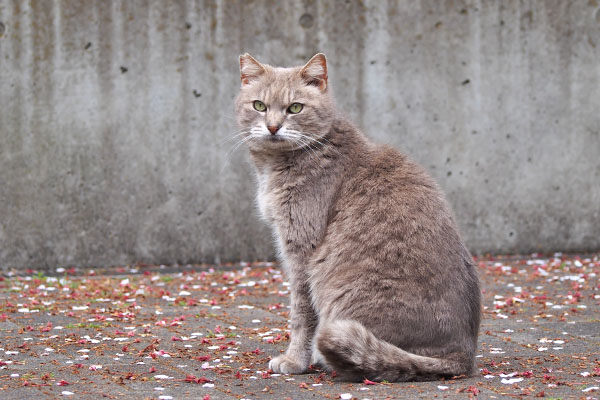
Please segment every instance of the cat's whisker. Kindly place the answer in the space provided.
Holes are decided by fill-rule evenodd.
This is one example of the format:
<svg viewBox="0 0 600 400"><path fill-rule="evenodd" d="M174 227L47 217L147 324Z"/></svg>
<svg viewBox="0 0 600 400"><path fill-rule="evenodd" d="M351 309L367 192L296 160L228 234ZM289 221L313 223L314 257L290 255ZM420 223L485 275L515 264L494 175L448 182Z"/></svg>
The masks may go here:
<svg viewBox="0 0 600 400"><path fill-rule="evenodd" d="M318 148L317 145L318 144L324 145L313 138L309 136L298 133L295 134L299 136L298 137L302 138L306 146L311 150L314 155L314 156L318 161L320 154L318 154L323 152L322 148ZM317 165L319 165L319 168L322 168L318 162Z"/></svg>
<svg viewBox="0 0 600 400"><path fill-rule="evenodd" d="M293 130L288 130L294 133L299 134L305 137L311 141L324 145L328 145L328 148L339 155L341 154L334 144L324 137L321 137L315 134L309 132L305 132Z"/></svg>
<svg viewBox="0 0 600 400"><path fill-rule="evenodd" d="M240 136L250 136L254 135L259 136L264 134L263 130L260 128L255 126L249 129L245 128L241 129L237 131L229 137L225 139L220 143L218 144L222 145L233 140L237 140ZM235 149L241 145L240 143L246 143L244 142L239 142L233 145L234 149Z"/></svg>
<svg viewBox="0 0 600 400"><path fill-rule="evenodd" d="M339 155L341 155L340 151L336 148L335 144L334 144L324 137L316 137L310 136L313 134L308 134L307 136L316 142L325 145L327 145L327 148Z"/></svg>
<svg viewBox="0 0 600 400"><path fill-rule="evenodd" d="M230 133L229 135L236 135L242 132L247 132L250 130L247 128L241 128L236 130L235 130Z"/></svg>
<svg viewBox="0 0 600 400"><path fill-rule="evenodd" d="M323 169L319 162L318 164L319 157L320 155L318 152L318 147L317 149L314 143L312 143L305 138L301 138L301 140L305 142L306 144L307 149L311 152L312 156L311 159L315 161L317 161L316 165L317 165L319 169Z"/></svg>
<svg viewBox="0 0 600 400"><path fill-rule="evenodd" d="M235 144L233 145L231 149L227 152L226 157L230 157L238 148L249 141L254 139L255 138L253 135L249 135L249 136L244 137Z"/></svg>
<svg viewBox="0 0 600 400"><path fill-rule="evenodd" d="M316 134L311 132L301 131L297 131L297 132L305 135L316 141L320 141L318 142L324 141L323 144L327 143L335 148L335 144L334 144L330 141L324 136L320 136Z"/></svg>
<svg viewBox="0 0 600 400"><path fill-rule="evenodd" d="M315 151L311 146L310 143L299 137L295 138L293 141L299 145L299 149L306 153L310 160L313 161L317 160L318 162L318 156Z"/></svg>
<svg viewBox="0 0 600 400"><path fill-rule="evenodd" d="M244 129L245 130L241 130L223 139L218 142L218 145L221 146L233 140L235 140L240 136L244 135L248 135L250 133L248 130Z"/></svg>
<svg viewBox="0 0 600 400"><path fill-rule="evenodd" d="M307 135L306 135L299 131L291 130L286 130L286 134L287 133L291 135L294 135L294 137L303 137L301 138L307 139L308 142L314 141L315 140Z"/></svg>
<svg viewBox="0 0 600 400"><path fill-rule="evenodd" d="M286 130L285 134L296 143L300 146L300 148L308 154L311 160L316 159L318 159L318 155L311 145L311 143L305 139L302 135L299 135L295 133L291 133L290 131ZM309 148L310 152L307 150Z"/></svg>
<svg viewBox="0 0 600 400"><path fill-rule="evenodd" d="M298 146L298 150L302 150L308 157L310 161L315 161L314 165L316 165L318 169L324 169L319 163L319 154L317 153L317 149L314 148L314 144L312 144L304 138L300 136L296 136L293 140Z"/></svg>
<svg viewBox="0 0 600 400"><path fill-rule="evenodd" d="M249 135L239 140L239 142L235 143L232 147L225 155L225 161L220 171L221 175L230 164L231 157L235 151L245 143L250 142L248 141L252 140L256 138L251 135Z"/></svg>

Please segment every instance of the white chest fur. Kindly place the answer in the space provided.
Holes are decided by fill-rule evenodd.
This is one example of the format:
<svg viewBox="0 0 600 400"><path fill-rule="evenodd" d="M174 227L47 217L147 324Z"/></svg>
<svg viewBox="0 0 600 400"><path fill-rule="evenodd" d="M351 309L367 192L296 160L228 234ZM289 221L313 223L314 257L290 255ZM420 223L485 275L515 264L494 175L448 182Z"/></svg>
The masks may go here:
<svg viewBox="0 0 600 400"><path fill-rule="evenodd" d="M258 188L257 193L257 204L262 218L267 222L272 222L272 216L270 213L271 207L270 202L270 198L268 188L268 183L271 170L266 167L262 169L257 171Z"/></svg>
<svg viewBox="0 0 600 400"><path fill-rule="evenodd" d="M275 223L276 219L276 210L277 206L276 202L276 198L269 184L271 169L265 166L264 168L257 170L257 175L258 187L256 199L258 208L262 219L272 227L276 247L282 261L286 260L286 256L285 247L282 242L282 237L277 223Z"/></svg>

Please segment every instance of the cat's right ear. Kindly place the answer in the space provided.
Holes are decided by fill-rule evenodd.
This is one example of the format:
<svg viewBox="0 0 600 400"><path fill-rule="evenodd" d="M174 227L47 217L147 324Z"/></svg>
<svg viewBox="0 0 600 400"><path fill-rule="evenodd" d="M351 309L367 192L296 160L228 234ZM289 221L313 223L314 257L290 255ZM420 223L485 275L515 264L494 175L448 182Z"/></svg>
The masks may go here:
<svg viewBox="0 0 600 400"><path fill-rule="evenodd" d="M245 54L239 56L240 68L241 86L248 85L251 81L256 80L259 76L265 72L265 68L256 60L249 54L245 52Z"/></svg>

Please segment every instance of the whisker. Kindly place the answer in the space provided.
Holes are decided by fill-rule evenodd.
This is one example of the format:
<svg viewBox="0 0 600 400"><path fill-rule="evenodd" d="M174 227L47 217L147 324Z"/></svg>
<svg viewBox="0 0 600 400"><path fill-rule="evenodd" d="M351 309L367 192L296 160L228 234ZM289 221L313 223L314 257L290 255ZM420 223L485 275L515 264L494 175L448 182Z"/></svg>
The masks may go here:
<svg viewBox="0 0 600 400"><path fill-rule="evenodd" d="M342 154L337 149L333 143L324 137L321 137L313 133L309 132L305 132L294 130L287 130L294 133L299 134L308 139L314 142L324 145L328 144L330 149L338 154Z"/></svg>
<svg viewBox="0 0 600 400"><path fill-rule="evenodd" d="M324 143L320 141L316 138L305 134L300 132L296 132L296 134L300 135L302 137L310 143L312 148L317 149L317 144L319 144L326 147L326 143ZM333 148L333 152L338 150ZM327 146L328 147L326 148L331 148L331 146Z"/></svg>
<svg viewBox="0 0 600 400"><path fill-rule="evenodd" d="M299 149L306 153L310 160L318 159L318 156L312 148L310 144L300 137L293 137L293 142L299 145Z"/></svg>
<svg viewBox="0 0 600 400"><path fill-rule="evenodd" d="M304 135L293 134L288 131L286 131L288 137L294 140L295 143L301 145L300 149L306 152L311 160L318 160L319 156L316 150L313 146L315 146L308 141Z"/></svg>
<svg viewBox="0 0 600 400"><path fill-rule="evenodd" d="M244 129L245 130L241 130L236 133L232 134L232 135L221 140L218 143L219 146L223 145L232 140L234 140L238 138L240 136L245 134L249 134L250 132Z"/></svg>
<svg viewBox="0 0 600 400"><path fill-rule="evenodd" d="M231 156L240 146L249 141L255 138L253 135L250 135L243 138L234 145L227 154L227 157Z"/></svg>
<svg viewBox="0 0 600 400"><path fill-rule="evenodd" d="M233 153L240 147L245 143L256 138L254 136L250 134L250 135L243 137L237 142L226 152L224 162L219 174L222 174L227 167L230 166L232 158Z"/></svg>

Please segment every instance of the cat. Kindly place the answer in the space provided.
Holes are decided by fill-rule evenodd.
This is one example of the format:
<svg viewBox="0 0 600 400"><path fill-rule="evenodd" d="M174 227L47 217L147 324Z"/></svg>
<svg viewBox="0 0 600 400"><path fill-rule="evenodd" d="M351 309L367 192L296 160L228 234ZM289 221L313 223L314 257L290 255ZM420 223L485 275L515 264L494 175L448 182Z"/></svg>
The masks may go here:
<svg viewBox="0 0 600 400"><path fill-rule="evenodd" d="M434 380L447 377L471 375L474 371L481 308L479 283L472 257L462 242L452 214L440 189L424 169L391 147L374 144L337 110L329 87L326 56L319 52L302 67L282 68L260 63L248 54L240 56L241 89L235 103L238 123L256 170L258 186L257 202L262 218L271 225L285 274L290 282L290 343L286 352L272 359L268 366L274 373L295 374L307 373L311 362L333 371L344 380L357 381L365 379L380 381Z"/></svg>

